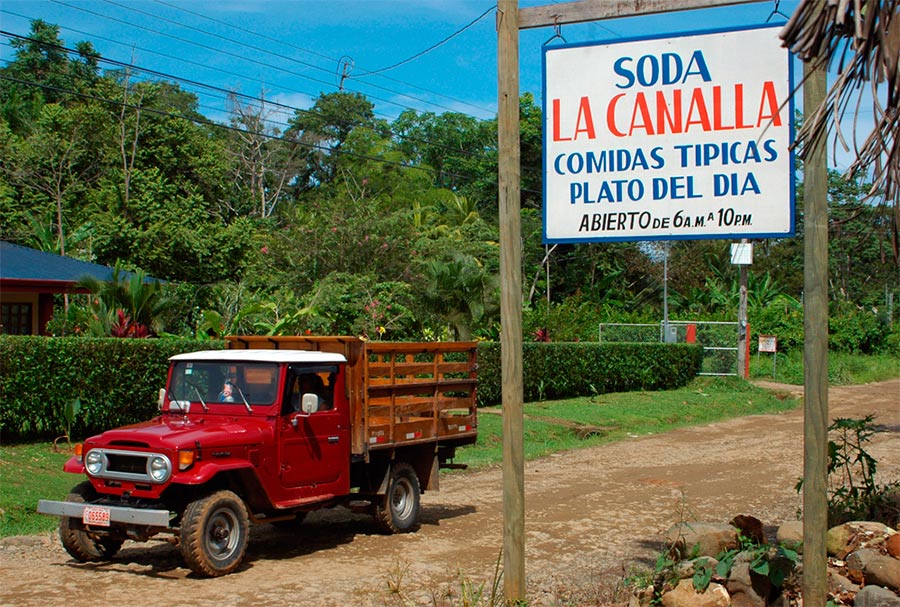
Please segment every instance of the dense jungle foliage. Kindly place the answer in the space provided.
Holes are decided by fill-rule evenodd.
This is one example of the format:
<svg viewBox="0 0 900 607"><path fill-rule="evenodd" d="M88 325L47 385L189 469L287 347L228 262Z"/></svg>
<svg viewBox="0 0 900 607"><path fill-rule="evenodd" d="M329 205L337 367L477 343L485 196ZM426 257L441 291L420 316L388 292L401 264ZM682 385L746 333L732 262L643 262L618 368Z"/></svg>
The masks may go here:
<svg viewBox="0 0 900 607"><path fill-rule="evenodd" d="M391 121L376 117L374 104L359 93L323 92L310 109L296 109L282 129L271 118L277 106L233 95L228 124L214 122L201 113L197 97L171 81L137 79L128 68L104 70L90 42L78 42L70 51L55 25L34 21L30 39L11 39L16 58L0 69L0 239L118 268L114 283L89 285L96 295L71 298L66 309L61 305L50 327L57 335L173 335L204 339L231 333L339 333L389 339L498 338L497 122L460 114L405 111ZM596 340L598 322L659 322L663 314L663 256L667 254L670 319L736 320L739 272L729 262L729 242L719 240L543 246L541 242L541 109L528 92L521 99L522 202L524 328L535 340ZM830 192L832 347L864 353L900 348L887 303L899 296L896 213L863 200L866 183L844 181L832 172ZM777 334L784 349L802 344L803 245L800 238L757 240L750 277L749 316L755 332ZM802 184L796 209L798 237L803 233ZM142 282L144 275L162 279L164 284Z"/></svg>

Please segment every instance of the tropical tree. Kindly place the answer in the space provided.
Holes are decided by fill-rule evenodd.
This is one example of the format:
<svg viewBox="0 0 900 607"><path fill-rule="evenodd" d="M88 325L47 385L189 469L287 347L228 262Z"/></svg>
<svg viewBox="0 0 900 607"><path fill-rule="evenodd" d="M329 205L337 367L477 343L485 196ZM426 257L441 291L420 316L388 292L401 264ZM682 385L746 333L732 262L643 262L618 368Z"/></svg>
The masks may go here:
<svg viewBox="0 0 900 607"><path fill-rule="evenodd" d="M90 326L91 333L97 336L128 337L150 337L162 331L166 313L175 303L166 297L163 285L157 280L151 279L141 270L126 272L118 262L109 281L101 281L91 276L85 276L76 285L91 292L90 307L93 313L93 321Z"/></svg>
<svg viewBox="0 0 900 607"><path fill-rule="evenodd" d="M444 321L451 329L453 337L460 340L472 339L474 327L483 321L485 316L489 311L497 283L473 257L451 251L444 259L430 259L424 262L425 290L422 298L433 314Z"/></svg>
<svg viewBox="0 0 900 607"><path fill-rule="evenodd" d="M343 146L352 132L357 129L365 129L375 132L385 138L389 132L387 122L375 118L373 104L360 93L337 92L321 94L310 110L297 110L289 122L290 126L285 135L287 139L292 140L303 147L301 154L306 164L294 181L302 191L320 184L331 182L337 174L336 164L341 154Z"/></svg>

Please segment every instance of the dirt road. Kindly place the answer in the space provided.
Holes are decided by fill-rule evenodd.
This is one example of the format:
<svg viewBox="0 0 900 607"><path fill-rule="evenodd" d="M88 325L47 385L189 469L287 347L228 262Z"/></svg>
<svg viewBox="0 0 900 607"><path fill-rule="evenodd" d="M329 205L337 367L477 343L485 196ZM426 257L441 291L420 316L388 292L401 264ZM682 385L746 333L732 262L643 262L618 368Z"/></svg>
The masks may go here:
<svg viewBox="0 0 900 607"><path fill-rule="evenodd" d="M422 527L417 533L395 536L377 535L368 518L339 509L311 515L295 535L264 526L254 528L244 566L237 573L218 579L195 579L182 564L178 552L167 543L127 544L113 562L100 564L79 564L67 557L53 534L0 539L0 606L27 606L135 604L145 606L317 606L447 605L447 593L458 597L464 589L459 576L469 583L490 585L502 540L501 469L443 476L441 491L423 496ZM793 488L802 468L802 408L788 413L743 418L562 454L526 464L526 535L528 595L532 605L590 605L613 600L615 586L633 562L653 562L662 533L686 511L691 519L725 522L738 513L751 514L772 525L795 518L800 501ZM879 461L878 478L882 483L900 478L900 380L830 390L830 417L859 417L872 412L885 431L877 435L869 449Z"/></svg>

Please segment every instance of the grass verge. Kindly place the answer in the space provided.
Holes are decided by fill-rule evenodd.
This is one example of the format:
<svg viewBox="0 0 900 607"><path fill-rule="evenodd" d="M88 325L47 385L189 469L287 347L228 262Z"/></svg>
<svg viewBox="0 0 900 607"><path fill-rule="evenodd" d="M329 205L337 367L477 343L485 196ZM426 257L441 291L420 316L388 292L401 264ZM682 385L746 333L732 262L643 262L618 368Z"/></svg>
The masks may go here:
<svg viewBox="0 0 900 607"><path fill-rule="evenodd" d="M39 499L63 500L73 486L83 479L63 472L61 467L70 457L66 444L60 445L63 452L55 451L52 444L44 442L0 447L0 537L31 534L53 530L57 525L59 519L38 514L35 510Z"/></svg>
<svg viewBox="0 0 900 607"><path fill-rule="evenodd" d="M795 408L800 402L786 393L768 391L735 377L699 377L682 389L654 392L632 392L597 395L590 397L524 404L525 459L532 459L562 451L614 441L630 435L658 433L684 426L704 424L723 419L748 415L779 412ZM479 442L458 452L457 461L475 468L497 464L502 461L502 416L499 407L479 408Z"/></svg>
<svg viewBox="0 0 900 607"><path fill-rule="evenodd" d="M900 360L890 355L868 355L864 356L837 352L828 352L828 372L830 385L842 385L861 384L886 380L900 376ZM784 354L769 354L754 355L751 359L750 372L751 378L770 379L777 382L798 385L804 384L804 354L802 350L797 350Z"/></svg>

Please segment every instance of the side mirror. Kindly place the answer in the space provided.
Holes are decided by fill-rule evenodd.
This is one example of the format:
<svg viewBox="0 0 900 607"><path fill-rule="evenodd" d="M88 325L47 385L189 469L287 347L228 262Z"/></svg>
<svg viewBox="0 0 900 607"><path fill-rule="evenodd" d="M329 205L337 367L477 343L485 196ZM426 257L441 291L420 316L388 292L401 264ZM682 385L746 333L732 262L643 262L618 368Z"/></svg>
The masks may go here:
<svg viewBox="0 0 900 607"><path fill-rule="evenodd" d="M318 411L320 399L315 393L306 393L302 395L301 409L302 413L309 415Z"/></svg>
<svg viewBox="0 0 900 607"><path fill-rule="evenodd" d="M159 390L158 401L158 407L161 411L165 403L166 395L166 389L164 388L160 388Z"/></svg>

